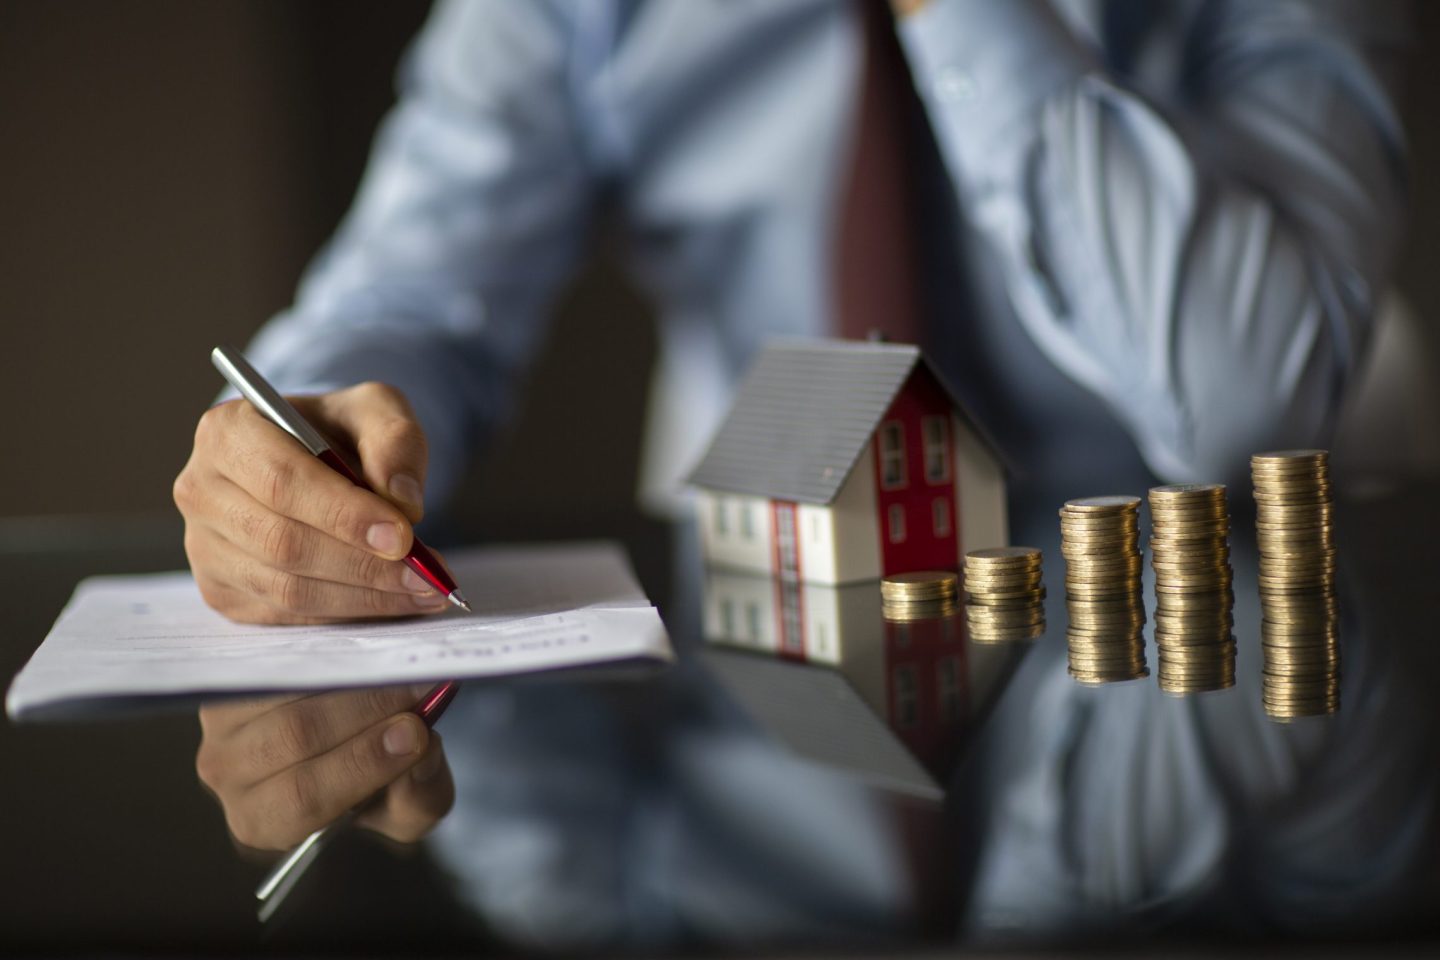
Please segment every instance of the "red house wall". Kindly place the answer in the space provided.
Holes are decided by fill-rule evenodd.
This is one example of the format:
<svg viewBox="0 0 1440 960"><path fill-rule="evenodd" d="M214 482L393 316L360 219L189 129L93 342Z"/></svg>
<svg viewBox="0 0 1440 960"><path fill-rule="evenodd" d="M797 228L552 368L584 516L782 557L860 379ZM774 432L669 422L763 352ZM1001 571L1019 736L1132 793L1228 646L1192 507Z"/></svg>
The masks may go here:
<svg viewBox="0 0 1440 960"><path fill-rule="evenodd" d="M915 369L879 423L872 446L882 575L922 570L958 568L959 518L956 501L952 407L944 391L922 364ZM943 417L947 448L945 480L935 483L928 482L925 475L923 421L926 416ZM884 480L882 432L890 421L902 424L905 458L905 482L902 487L886 490ZM947 534L935 535L933 518L934 500L945 500L950 527ZM896 506L903 516L904 540L896 543L891 535L891 510Z"/></svg>
<svg viewBox="0 0 1440 960"><path fill-rule="evenodd" d="M886 622L884 626L885 659L887 686L887 723L923 765L943 778L958 754L959 743L969 714L970 686L963 616L953 616L907 622ZM948 674L948 683L942 680L942 674Z"/></svg>

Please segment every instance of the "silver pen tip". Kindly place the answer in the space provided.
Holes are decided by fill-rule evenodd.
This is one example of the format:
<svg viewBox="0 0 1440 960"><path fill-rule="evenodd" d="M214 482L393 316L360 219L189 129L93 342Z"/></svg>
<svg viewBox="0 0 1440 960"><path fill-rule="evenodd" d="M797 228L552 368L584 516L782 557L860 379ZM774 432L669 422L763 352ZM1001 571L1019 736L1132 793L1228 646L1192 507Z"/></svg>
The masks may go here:
<svg viewBox="0 0 1440 960"><path fill-rule="evenodd" d="M469 613L473 613L473 609L463 596L458 589L450 592L446 598L453 604Z"/></svg>

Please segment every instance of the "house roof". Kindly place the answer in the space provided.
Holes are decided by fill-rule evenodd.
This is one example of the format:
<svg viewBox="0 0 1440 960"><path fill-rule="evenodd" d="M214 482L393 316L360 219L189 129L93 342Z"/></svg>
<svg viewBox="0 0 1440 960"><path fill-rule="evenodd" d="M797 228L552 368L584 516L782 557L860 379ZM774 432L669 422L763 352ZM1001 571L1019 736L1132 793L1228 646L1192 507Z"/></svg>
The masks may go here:
<svg viewBox="0 0 1440 960"><path fill-rule="evenodd" d="M815 504L828 504L835 498L879 421L921 358L919 348L909 345L819 339L815 341L778 341L767 344L739 388L737 400L702 460L688 478L692 484L721 491Z"/></svg>

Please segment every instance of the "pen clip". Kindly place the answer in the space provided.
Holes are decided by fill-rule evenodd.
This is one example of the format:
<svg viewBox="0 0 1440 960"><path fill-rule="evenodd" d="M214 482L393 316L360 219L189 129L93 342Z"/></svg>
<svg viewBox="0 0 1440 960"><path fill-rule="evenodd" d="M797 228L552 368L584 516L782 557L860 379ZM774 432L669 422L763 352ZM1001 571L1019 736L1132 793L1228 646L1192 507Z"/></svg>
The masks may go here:
<svg viewBox="0 0 1440 960"><path fill-rule="evenodd" d="M253 368L239 352L222 346L213 348L211 358L214 365L230 384L268 419L295 438L314 455L319 456L331 448L314 427Z"/></svg>

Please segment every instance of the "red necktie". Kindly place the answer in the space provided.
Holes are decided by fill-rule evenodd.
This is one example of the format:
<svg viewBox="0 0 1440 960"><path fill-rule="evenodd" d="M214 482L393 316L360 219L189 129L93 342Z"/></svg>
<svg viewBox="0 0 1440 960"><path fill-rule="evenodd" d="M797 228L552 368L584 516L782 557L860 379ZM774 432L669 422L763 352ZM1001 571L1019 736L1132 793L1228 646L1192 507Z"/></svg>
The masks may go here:
<svg viewBox="0 0 1440 960"><path fill-rule="evenodd" d="M913 225L906 186L905 145L915 99L889 11L883 0L858 0L863 28L864 53L855 140L852 147L849 175L841 201L836 257L836 332L849 339L864 339L877 332L892 342L917 343L920 335L920 308Z"/></svg>

